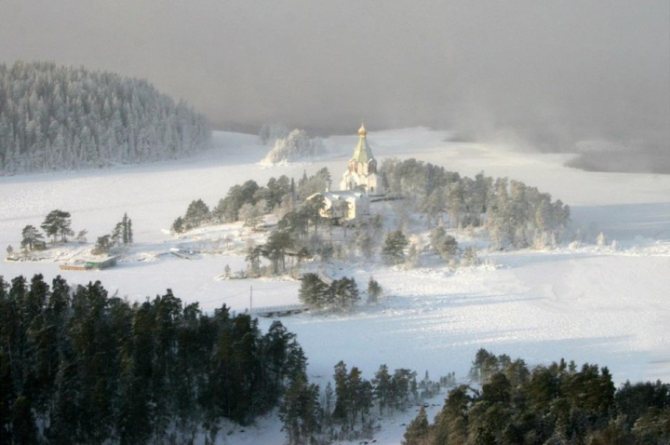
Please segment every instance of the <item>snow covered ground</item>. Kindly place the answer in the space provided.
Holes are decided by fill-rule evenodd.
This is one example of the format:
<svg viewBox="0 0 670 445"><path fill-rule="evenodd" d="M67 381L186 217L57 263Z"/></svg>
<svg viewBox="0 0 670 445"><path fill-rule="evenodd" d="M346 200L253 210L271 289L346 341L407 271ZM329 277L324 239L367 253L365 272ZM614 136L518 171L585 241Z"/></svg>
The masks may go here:
<svg viewBox="0 0 670 445"><path fill-rule="evenodd" d="M448 133L415 128L369 133L369 140L376 157L415 157L470 176L482 171L491 176L507 176L537 187L570 204L575 224L592 236L602 230L617 247L567 246L551 251L524 251L484 254L485 265L453 272L445 267L407 270L358 264L344 266L338 273L355 276L363 286L372 274L386 291L380 304L349 315L296 315L281 320L295 333L308 355L310 376L321 382L330 377L334 364L343 359L349 366L360 366L369 378L379 364L410 368L435 377L454 371L463 379L479 347L523 358L532 365L565 358L608 365L617 381L651 379L670 381L670 175L586 172L562 166L571 155L516 152L506 146L444 141ZM174 239L166 230L192 199L203 198L211 207L235 184L251 178L262 184L271 176L285 174L297 177L327 166L335 177L340 176L356 142L356 135L327 138L329 158L317 162L291 164L267 168L258 164L268 147L259 146L255 136L216 132L213 149L192 159L110 169L0 177L0 247L19 245L21 229L27 224L38 226L49 211L57 207L71 212L74 230L88 229L90 241L110 231L125 211L133 219L136 244L132 261L121 262L118 268L101 271L60 271L55 263L0 263L0 275L7 277L40 272L49 277L61 274L74 284L100 279L108 289L138 301L170 288L185 302L198 301L208 311L224 303L241 312L249 305L249 287L253 286L254 307L297 303L298 282L291 280L220 280L226 263L235 271L243 267L245 257L232 251L221 254L200 254L194 261L154 253L166 252L185 241ZM270 418L231 436L238 443L283 443L277 422ZM403 424L415 414L409 413L385 425L377 443L399 443ZM261 319L264 328L272 321Z"/></svg>

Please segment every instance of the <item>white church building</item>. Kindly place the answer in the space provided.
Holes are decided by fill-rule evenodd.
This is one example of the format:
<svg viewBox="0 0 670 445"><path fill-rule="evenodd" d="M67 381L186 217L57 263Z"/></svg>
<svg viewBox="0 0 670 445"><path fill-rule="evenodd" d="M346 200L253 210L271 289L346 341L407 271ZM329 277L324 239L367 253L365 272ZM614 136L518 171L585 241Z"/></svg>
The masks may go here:
<svg viewBox="0 0 670 445"><path fill-rule="evenodd" d="M377 162L374 157L367 141L367 132L363 124L358 131L359 140L352 157L348 162L348 167L342 177L340 184L340 190L361 191L370 195L380 195L384 193L383 186L381 179L377 173Z"/></svg>
<svg viewBox="0 0 670 445"><path fill-rule="evenodd" d="M349 221L368 216L370 212L370 197L384 194L384 190L381 178L377 172L377 162L374 157L367 141L367 132L363 124L358 131L359 140L354 150L352 158L348 161L347 168L342 177L339 191L330 191L320 194L324 199L324 206L319 213L325 218Z"/></svg>

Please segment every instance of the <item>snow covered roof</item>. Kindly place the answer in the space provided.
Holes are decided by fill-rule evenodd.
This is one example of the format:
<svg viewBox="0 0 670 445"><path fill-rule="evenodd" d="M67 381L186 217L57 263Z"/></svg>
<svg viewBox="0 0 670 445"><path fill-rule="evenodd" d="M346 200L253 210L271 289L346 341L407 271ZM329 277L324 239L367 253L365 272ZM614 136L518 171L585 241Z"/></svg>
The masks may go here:
<svg viewBox="0 0 670 445"><path fill-rule="evenodd" d="M306 198L308 201L312 199L317 196L322 196L331 200L344 199L349 199L351 198L356 199L360 199L368 196L366 194L360 191L350 190L345 190L343 191L329 191L321 193L315 193Z"/></svg>
<svg viewBox="0 0 670 445"><path fill-rule="evenodd" d="M365 195L363 192L350 190L352 191L332 191L326 192L322 195L331 199L335 199L360 198Z"/></svg>
<svg viewBox="0 0 670 445"><path fill-rule="evenodd" d="M362 125L358 132L359 136L359 140L354 152L352 159L354 161L362 163L366 163L375 158L374 157L370 148L367 142L367 137L366 139L367 132Z"/></svg>

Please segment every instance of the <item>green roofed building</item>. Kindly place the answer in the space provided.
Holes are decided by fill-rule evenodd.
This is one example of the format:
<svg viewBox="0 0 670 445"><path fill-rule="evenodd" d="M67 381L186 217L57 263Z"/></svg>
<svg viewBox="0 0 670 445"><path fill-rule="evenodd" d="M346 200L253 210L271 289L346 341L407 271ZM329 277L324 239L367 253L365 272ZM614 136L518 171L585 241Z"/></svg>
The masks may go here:
<svg viewBox="0 0 670 445"><path fill-rule="evenodd" d="M367 141L367 132L363 124L358 131L359 139L352 157L348 163L347 169L343 175L340 184L341 191L360 191L372 195L380 195L384 193L381 179L377 172L377 162L374 157Z"/></svg>

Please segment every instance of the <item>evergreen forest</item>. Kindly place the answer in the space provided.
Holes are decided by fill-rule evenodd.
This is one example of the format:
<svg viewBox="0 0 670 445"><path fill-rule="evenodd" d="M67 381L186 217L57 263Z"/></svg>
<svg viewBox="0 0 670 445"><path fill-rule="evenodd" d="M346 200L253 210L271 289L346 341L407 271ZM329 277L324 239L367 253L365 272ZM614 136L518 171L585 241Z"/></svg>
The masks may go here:
<svg viewBox="0 0 670 445"><path fill-rule="evenodd" d="M13 444L190 443L199 433L215 440L220 423L225 419L244 425L277 406L285 388L295 379L305 380L305 357L295 338L277 321L265 333L260 332L256 321L245 314L232 314L225 306L210 314L202 313L197 303L185 305L170 291L141 303L131 303L107 292L100 282L74 287L58 276L49 284L38 274L29 281L20 275L7 283L0 278L0 443Z"/></svg>
<svg viewBox="0 0 670 445"><path fill-rule="evenodd" d="M453 372L432 382L427 375L419 381L415 370L380 367L371 380L365 378L359 367L336 363L332 379L323 390L309 380L306 371L307 360L295 337L278 321L273 321L265 334L259 330L257 321L246 314L234 314L224 306L210 314L203 313L196 302L186 305L169 290L155 298L133 303L108 293L100 282L74 287L58 276L48 284L40 274L28 280L20 275L8 282L0 278L0 443L19 444L119 443L123 444L217 442L226 425L248 425L263 414L276 409L288 444L326 444L338 440L373 439L382 418L415 406L421 407L415 420L408 425L403 442L408 445L453 444L659 445L670 442L670 385L661 382L627 383L616 389L607 367L563 361L529 368L524 361L480 350L474 358L468 384L457 385ZM441 409L432 423L423 408L445 388L451 388Z"/></svg>
<svg viewBox="0 0 670 445"><path fill-rule="evenodd" d="M159 92L148 81L129 78L107 72L91 71L84 68L67 67L45 62L17 62L10 66L0 63L0 173L9 174L18 172L68 169L87 167L101 167L123 163L135 163L183 157L208 146L210 137L210 130L204 116L196 113L185 102L178 102Z"/></svg>
<svg viewBox="0 0 670 445"><path fill-rule="evenodd" d="M441 410L431 424L423 408L408 427L405 436L404 445L527 445L658 445L670 443L670 385L661 382L627 383L616 389L608 368L586 363L579 367L573 362L559 361L546 366L529 367L522 359L511 360L507 355L495 355L481 348L476 355L470 374L477 386L460 385L450 391Z"/></svg>

